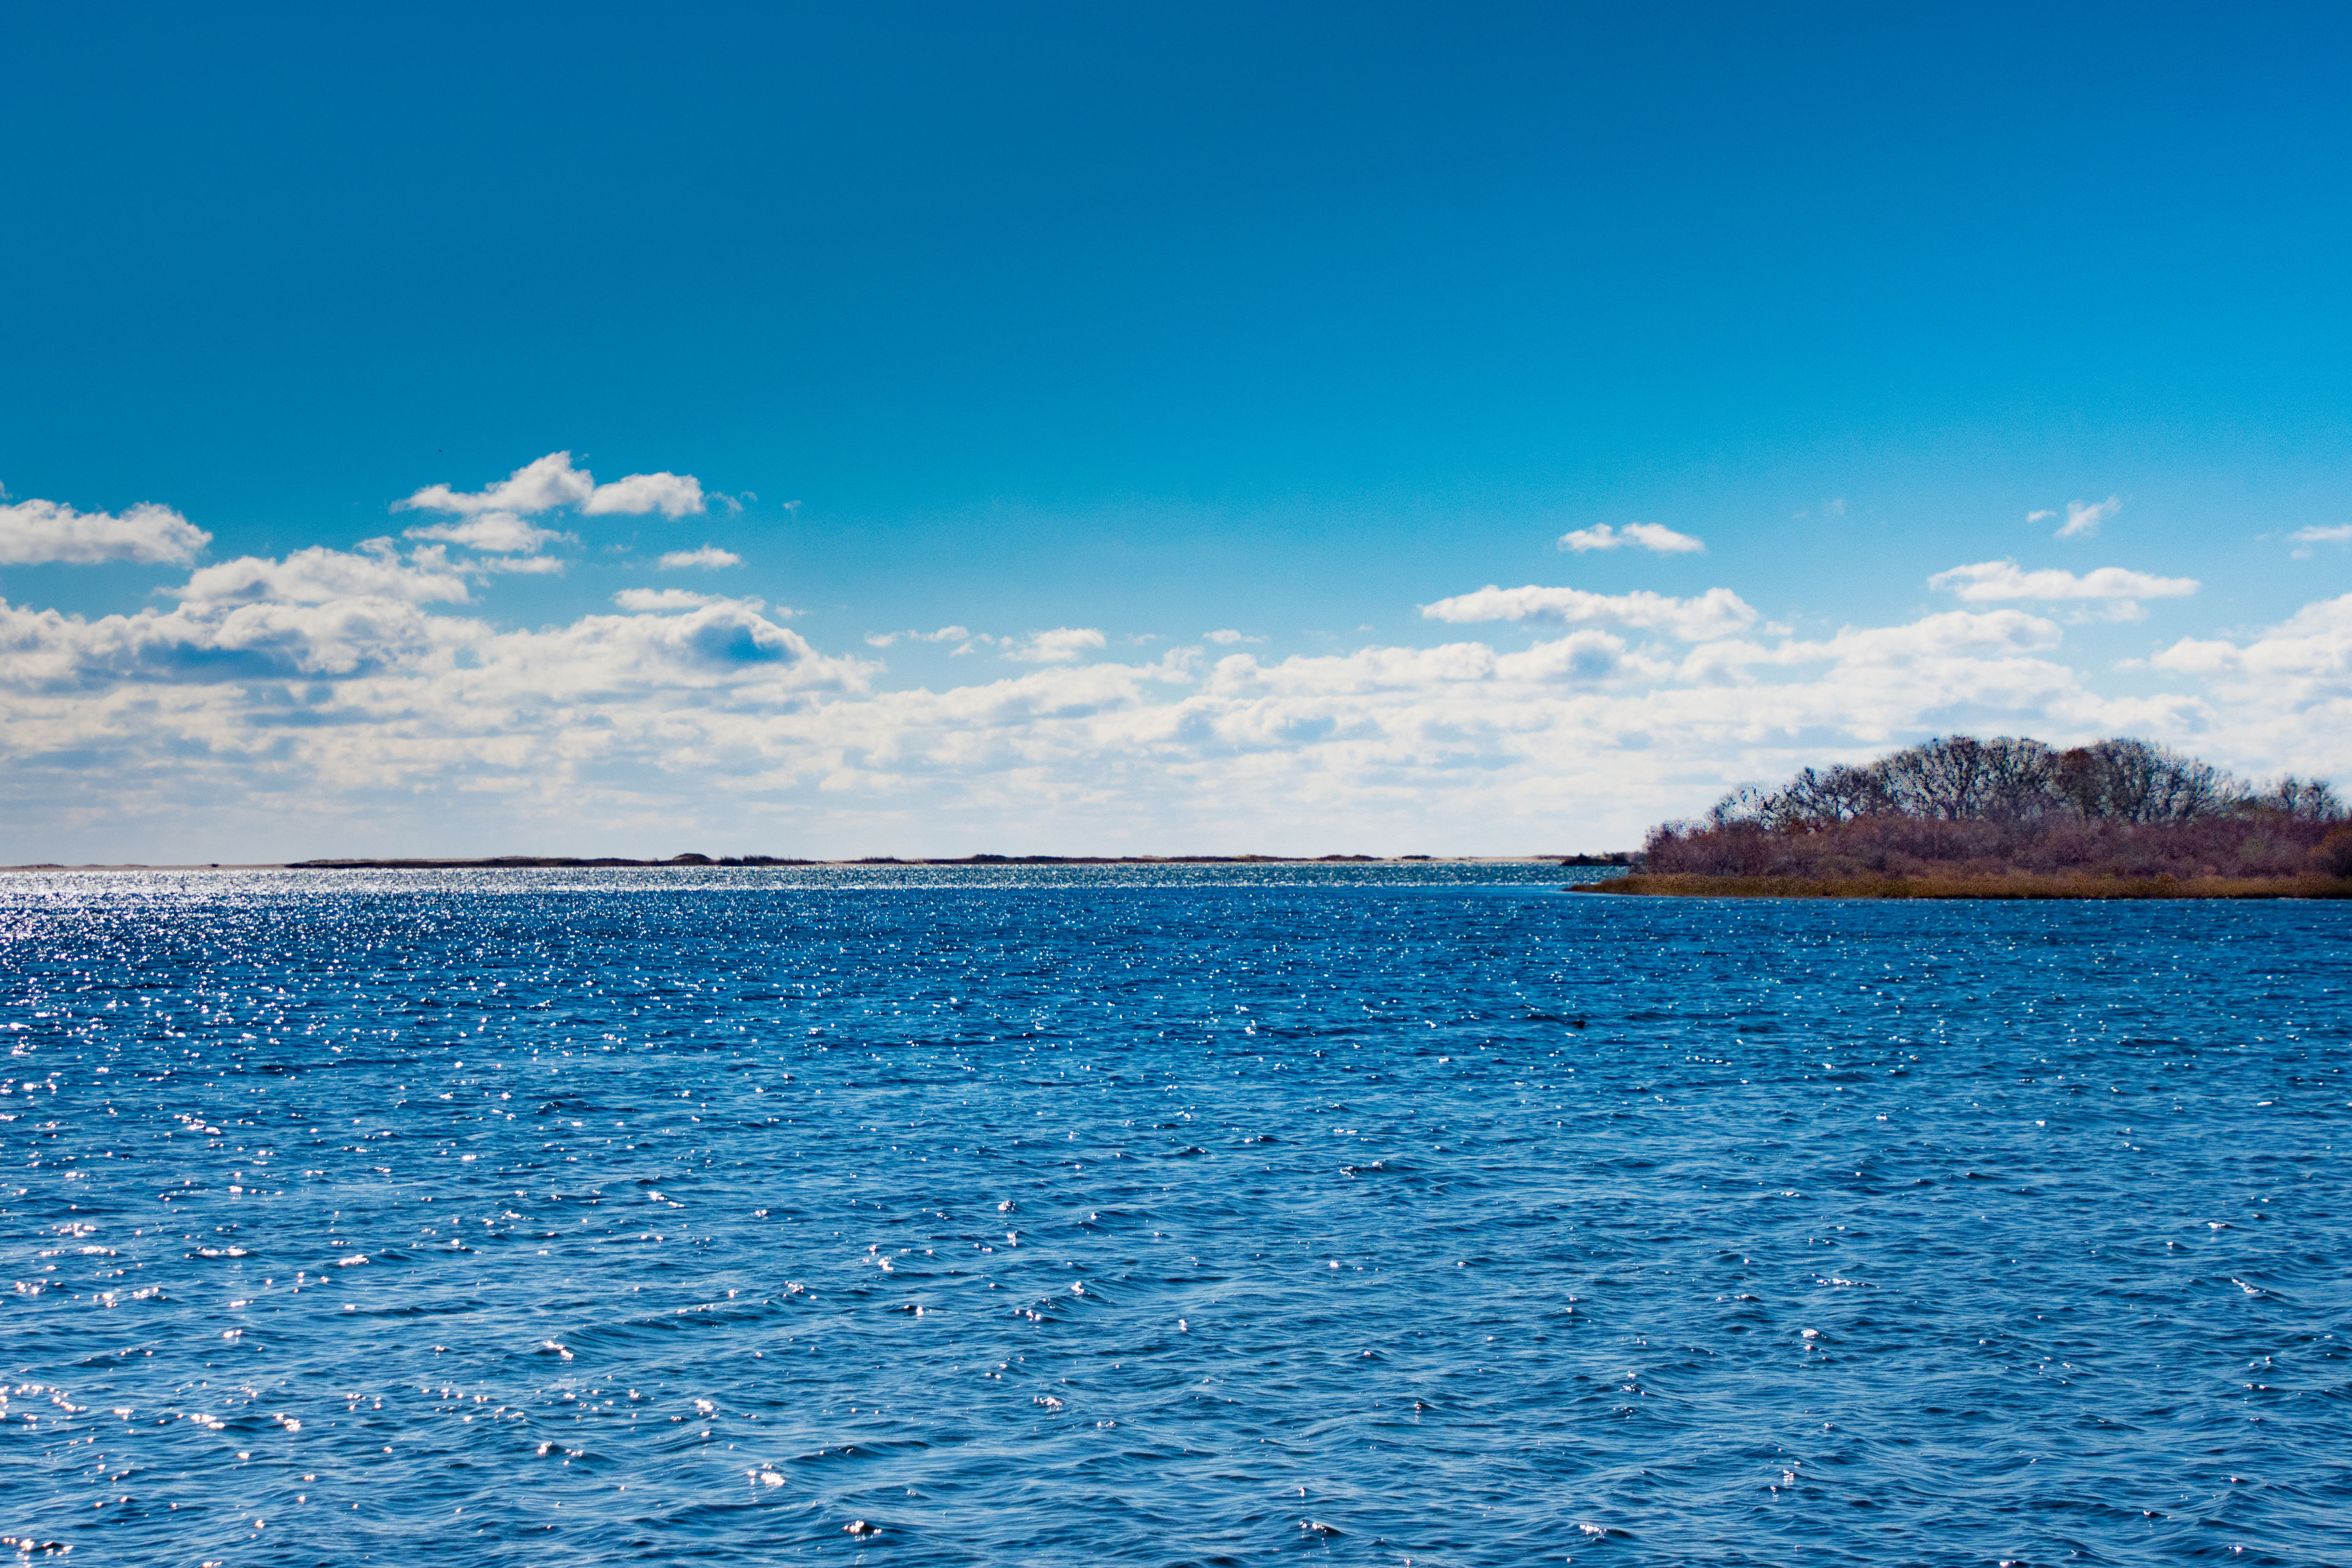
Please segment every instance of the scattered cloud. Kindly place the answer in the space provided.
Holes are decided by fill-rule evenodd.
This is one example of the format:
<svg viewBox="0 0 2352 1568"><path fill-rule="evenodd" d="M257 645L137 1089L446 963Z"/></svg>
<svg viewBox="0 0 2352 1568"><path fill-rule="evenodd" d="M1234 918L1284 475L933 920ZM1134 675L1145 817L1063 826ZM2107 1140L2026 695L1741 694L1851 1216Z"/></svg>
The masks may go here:
<svg viewBox="0 0 2352 1568"><path fill-rule="evenodd" d="M362 850L499 853L523 844L579 851L690 842L782 853L931 853L969 847L975 830L1044 849L1412 847L1440 852L1633 845L1658 818L1700 810L1731 782L1867 756L1935 731L2033 733L2061 742L2120 731L2151 736L2247 770L2352 773L2352 595L2242 637L2183 638L2142 662L2128 696L2106 696L2068 654L2063 616L2196 594L2197 583L2112 567L2079 574L1981 561L1930 579L1958 604L1931 616L1803 636L1770 624L1728 586L1689 596L1493 585L1423 606L1423 624L1515 623L1500 647L1465 631L1434 647L1379 646L1273 659L1232 627L1152 656L1084 626L996 637L959 625L870 635L853 655L827 653L785 626L789 609L673 587L629 587L570 623L508 630L475 610L468 593L497 574L563 569L515 532L599 489L561 454L437 513L447 533L195 565L205 540L157 523L133 546L81 519L0 511L0 553L32 551L16 530L100 541L89 559L173 559L188 574L144 610L92 618L0 602L0 831L21 858L186 857L194 823L210 858ZM960 684L882 690L873 650L906 643L1003 655ZM653 489L614 500L661 510ZM2309 544L2352 542L2318 529Z"/></svg>
<svg viewBox="0 0 2352 1568"><path fill-rule="evenodd" d="M574 540L572 534L535 527L512 511L497 510L477 514L463 522L429 525L406 531L404 537L452 543L487 552L511 553L535 552L549 544Z"/></svg>
<svg viewBox="0 0 2352 1568"><path fill-rule="evenodd" d="M1712 588L1695 599L1673 598L1644 590L1613 596L1565 587L1525 586L1506 591L1491 584L1475 592L1444 599L1422 607L1423 618L1455 623L1531 620L1572 625L1616 626L1633 629L1663 631L1689 642L1733 636L1752 628L1759 619L1756 611L1727 588Z"/></svg>
<svg viewBox="0 0 2352 1568"><path fill-rule="evenodd" d="M2117 513L2123 503L2118 496L2111 496L2105 500L2092 504L2078 500L2068 502L2065 509L2066 520L2053 536L2060 538L2087 537L2097 533L2102 523Z"/></svg>
<svg viewBox="0 0 2352 1568"><path fill-rule="evenodd" d="M1077 661L1087 651L1102 648L1107 645L1103 632L1091 628L1061 627L1017 637L997 640L1005 658L1020 663L1058 664Z"/></svg>
<svg viewBox="0 0 2352 1568"><path fill-rule="evenodd" d="M2151 657L2147 664L2157 671L2196 678L2210 685L2227 704L2236 754L2257 759L2258 768L2311 773L2343 780L2352 773L2352 594L2305 606L2291 617L2241 641L2187 637Z"/></svg>
<svg viewBox="0 0 2352 1568"><path fill-rule="evenodd" d="M597 486L580 509L585 515L642 515L656 512L670 520L706 510L704 495L695 477L661 472L630 475L612 483Z"/></svg>
<svg viewBox="0 0 2352 1568"><path fill-rule="evenodd" d="M659 613L697 609L719 605L739 604L755 611L762 607L762 602L757 599L732 599L723 595L704 595L680 589L630 588L613 595L613 602L621 608L635 613Z"/></svg>
<svg viewBox="0 0 2352 1568"><path fill-rule="evenodd" d="M2116 567L2100 568L2080 575L2057 568L2025 572L2012 559L1958 566L1935 574L1927 580L1931 587L1946 589L1966 601L2116 599L2188 596L2198 592L2201 584L2196 579L2165 577Z"/></svg>
<svg viewBox="0 0 2352 1568"><path fill-rule="evenodd" d="M0 565L22 565L50 563L78 564L121 562L145 564L190 564L213 538L171 508L145 502L118 513L84 513L55 501L35 499L8 503L0 491Z"/></svg>
<svg viewBox="0 0 2352 1568"><path fill-rule="evenodd" d="M2305 702L2315 699L2352 700L2352 594L2306 606L2286 621L2260 632L2243 643L2224 639L2184 638L2147 660L2154 668L2271 682L2286 682L2297 688L2286 694L2290 701Z"/></svg>
<svg viewBox="0 0 2352 1568"><path fill-rule="evenodd" d="M2147 613L2138 601L2148 598L2182 597L2196 594L2201 585L2197 579L2163 577L2116 567L2100 568L2080 575L2059 569L2024 571L2012 559L1962 565L1935 574L1928 579L1930 588L1948 590L1965 602L2039 601L2092 602L2095 607L2084 612L2088 618L2125 621L2144 619Z"/></svg>
<svg viewBox="0 0 2352 1568"><path fill-rule="evenodd" d="M698 479L665 471L631 475L600 487L588 470L573 468L569 452L559 450L516 469L508 479L477 492L457 492L446 483L430 485L393 504L394 509L439 511L466 516L502 512L522 517L567 507L587 515L660 513L671 519L705 510L704 496Z"/></svg>
<svg viewBox="0 0 2352 1568"><path fill-rule="evenodd" d="M2297 547L2291 553L2295 559L2309 559L2313 552L2311 546L2321 543L2352 543L2352 524L2306 527L2297 531L2289 537Z"/></svg>
<svg viewBox="0 0 2352 1568"><path fill-rule="evenodd" d="M975 641L975 636L967 627L957 625L942 627L931 632L914 630L877 634L867 634L864 639L869 646L887 648L902 641L926 643L958 643L968 647ZM965 651L965 647L959 647L957 651Z"/></svg>
<svg viewBox="0 0 2352 1568"><path fill-rule="evenodd" d="M665 552L659 559L656 569L667 571L689 568L719 569L740 565L743 560L740 555L716 546L707 544L699 549Z"/></svg>
<svg viewBox="0 0 2352 1568"><path fill-rule="evenodd" d="M992 636L956 625L928 632L913 630L866 635L866 645L883 649L902 642L957 645L950 651L955 655L970 654L984 647L997 648L1003 658L1016 662L1041 664L1067 664L1080 659L1087 651L1104 648L1108 644L1103 633L1097 629L1066 627L1020 636Z"/></svg>
<svg viewBox="0 0 2352 1568"><path fill-rule="evenodd" d="M663 588L623 589L612 612L535 630L503 631L464 607L465 579L433 545L404 554L384 540L360 550L243 559L194 574L175 607L91 620L0 604L0 818L26 858L59 858L78 833L139 858L182 841L191 812L260 853L348 843L358 812L387 847L497 852L525 837L582 849L693 829L803 852L928 852L950 847L976 824L1021 833L1053 825L1041 847L1295 847L1344 834L1363 843L1468 849L1635 843L1649 822L1701 808L1729 782L1867 755L1928 732L1969 728L2063 741L2123 731L2188 743L2222 762L2322 768L2352 765L2352 596L2237 642L2184 640L2150 661L2179 684L2152 695L2104 698L2064 659L2062 626L2025 609L1989 605L1805 638L1774 632L1734 596L1678 601L1523 591L1475 617L1568 624L1521 649L1469 640L1266 660L1248 650L1087 661L1104 644L1090 627L983 640L961 626L875 637L1030 654L1033 668L943 689L877 690L872 662L821 652L755 602Z"/></svg>
<svg viewBox="0 0 2352 1568"><path fill-rule="evenodd" d="M2053 519L2058 515L2054 510L2040 509L2029 511L2026 520L2029 524Z"/></svg>
<svg viewBox="0 0 2352 1568"><path fill-rule="evenodd" d="M349 552L316 546L289 554L282 560L247 556L199 569L180 588L163 591L186 605L291 604L319 605L341 601L393 601L415 605L467 602L469 595L463 577L446 560L446 552L436 546L418 549L403 561L390 540L373 540Z"/></svg>
<svg viewBox="0 0 2352 1568"><path fill-rule="evenodd" d="M1657 524L1633 521L1621 530L1605 523L1565 533L1558 542L1559 548L1580 553L1594 551L1608 551L1629 546L1661 553L1704 552L1704 542Z"/></svg>

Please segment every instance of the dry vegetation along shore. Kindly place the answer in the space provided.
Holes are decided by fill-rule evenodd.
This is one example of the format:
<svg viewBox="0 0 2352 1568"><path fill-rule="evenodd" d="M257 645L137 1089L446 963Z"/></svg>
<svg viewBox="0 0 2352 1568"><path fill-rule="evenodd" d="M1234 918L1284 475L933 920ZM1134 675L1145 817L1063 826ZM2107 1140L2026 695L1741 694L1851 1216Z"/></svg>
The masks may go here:
<svg viewBox="0 0 2352 1568"><path fill-rule="evenodd" d="M2290 777L2263 788L2200 761L2142 741L2119 738L2064 751L2028 738L1954 736L1906 749L1866 765L1805 771L1780 789L1735 791L1702 818L1654 828L1633 875L1586 888L1609 893L1761 897L2079 899L2352 897L2352 823L2330 784Z"/></svg>

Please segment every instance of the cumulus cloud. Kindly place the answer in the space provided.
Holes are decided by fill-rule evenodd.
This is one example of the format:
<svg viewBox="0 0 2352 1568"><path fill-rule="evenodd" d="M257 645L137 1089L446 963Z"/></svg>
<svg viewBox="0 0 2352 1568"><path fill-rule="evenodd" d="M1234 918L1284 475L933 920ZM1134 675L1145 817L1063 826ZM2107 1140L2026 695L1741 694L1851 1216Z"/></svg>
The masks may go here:
<svg viewBox="0 0 2352 1568"><path fill-rule="evenodd" d="M551 543L572 541L573 535L536 527L511 511L498 510L476 514L464 522L429 525L405 531L405 537L453 543L491 552L516 553L534 552Z"/></svg>
<svg viewBox="0 0 2352 1568"><path fill-rule="evenodd" d="M1044 664L1068 663L1081 658L1086 652L1106 647L1104 633L1093 628L1058 627L1021 637L1000 639L1003 658L1013 661Z"/></svg>
<svg viewBox="0 0 2352 1568"><path fill-rule="evenodd" d="M189 605L169 611L101 617L95 621L59 617L37 649L19 644L0 658L0 684L42 686L51 692L102 693L110 682L161 683L210 692L215 700L242 691L238 682L288 679L338 680L432 667L447 647L451 625L411 604L379 598L308 604L272 602Z"/></svg>
<svg viewBox="0 0 2352 1568"><path fill-rule="evenodd" d="M166 591L184 603L228 605L245 603L323 604L340 600L385 600L414 604L467 601L467 584L436 546L420 549L404 561L388 540L375 540L351 552L313 546L279 560L245 556L197 570L184 585Z"/></svg>
<svg viewBox="0 0 2352 1568"><path fill-rule="evenodd" d="M1704 552L1706 546L1701 540L1656 524L1635 521L1620 530L1604 523L1568 532L1558 541L1559 548L1580 553L1595 551L1608 551L1629 546L1661 553Z"/></svg>
<svg viewBox="0 0 2352 1568"><path fill-rule="evenodd" d="M190 564L213 537L172 509L145 502L118 513L84 513L57 502L36 499L11 503L0 498L0 564L19 565L50 563L79 564L121 562L147 564Z"/></svg>
<svg viewBox="0 0 2352 1568"><path fill-rule="evenodd" d="M710 544L695 550L668 552L660 556L657 564L658 570L699 569L720 569L740 565L743 558L739 554Z"/></svg>
<svg viewBox="0 0 2352 1568"><path fill-rule="evenodd" d="M425 487L394 504L394 510L420 510L469 516L506 512L520 517L564 508L575 508L586 515L659 513L672 519L706 510L699 479L666 471L631 475L600 487L588 470L573 467L569 451L558 451L518 468L507 479L476 492L457 491L445 482Z"/></svg>
<svg viewBox="0 0 2352 1568"><path fill-rule="evenodd" d="M1223 646L1231 646L1247 643L1264 643L1265 637L1248 636L1235 629L1217 629L1202 634L1206 641Z"/></svg>
<svg viewBox="0 0 2352 1568"><path fill-rule="evenodd" d="M2065 509L2066 519L2053 536L2059 538L2084 537L2095 534L2104 521L2119 511L2123 503L2118 496L2111 496L2103 501L2091 503L2076 500L2068 502ZM2053 514L2044 511L2028 519L2045 518Z"/></svg>
<svg viewBox="0 0 2352 1568"><path fill-rule="evenodd" d="M558 451L518 468L505 480L476 492L459 492L445 482L423 488L393 505L394 510L419 510L469 515L496 510L528 515L561 508L580 506L592 496L595 488L592 474L573 468L569 451Z"/></svg>
<svg viewBox="0 0 2352 1568"><path fill-rule="evenodd" d="M2095 616L2113 620L2137 620L2146 618L2140 599L2187 596L2196 594L2201 585L2197 579L2167 577L2115 567L2101 568L2079 575L2061 569L2022 570L2012 559L1961 565L1932 575L1928 586L1948 591L1963 601L1979 603L2011 601L2095 601Z"/></svg>
<svg viewBox="0 0 2352 1568"><path fill-rule="evenodd" d="M2225 698L2240 756L2257 758L2259 769L2313 772L2344 780L2352 771L2352 594L2305 606L2294 616L2243 640L2186 637L2147 659L2154 670L2199 678Z"/></svg>
<svg viewBox="0 0 2352 1568"><path fill-rule="evenodd" d="M1570 684L1591 685L1631 679L1664 679L1673 676L1672 665L1629 655L1624 640L1608 632L1579 631L1523 651L1500 656L1494 660L1495 673L1503 679L1546 685Z"/></svg>
<svg viewBox="0 0 2352 1568"><path fill-rule="evenodd" d="M1674 598L1645 590L1612 595L1564 587L1525 586L1506 591L1491 584L1473 593L1447 598L1421 607L1424 618L1456 623L1532 620L1573 625L1614 626L1633 629L1663 631L1687 642L1737 636L1757 625L1759 614L1728 588L1714 587L1696 598Z"/></svg>
<svg viewBox="0 0 2352 1568"><path fill-rule="evenodd" d="M587 515L624 514L641 515L656 512L671 519L705 511L705 499L698 479L659 470L654 473L630 475L612 483L597 486L580 509Z"/></svg>
<svg viewBox="0 0 2352 1568"><path fill-rule="evenodd" d="M2297 700L2317 696L2352 697L2352 595L2307 605L2294 616L2242 643L2225 639L2183 638L2147 661L2155 668L2295 684Z"/></svg>
<svg viewBox="0 0 2352 1568"><path fill-rule="evenodd" d="M1656 819L1701 809L1731 782L1867 756L1935 731L2023 732L2063 742L2123 731L2170 741L2252 772L2352 769L2352 596L2315 605L2256 635L2177 641L2114 697L2067 657L2067 630L2042 610L2109 603L2081 584L2151 591L2084 574L2062 594L2006 562L1954 570L1962 605L1925 616L1800 637L1771 626L1727 587L1693 598L1494 587L1429 605L1429 621L1521 623L1505 648L1464 632L1443 644L1273 658L1234 643L1109 658L1094 627L992 637L957 625L866 638L998 651L1017 661L946 689L877 689L878 663L813 647L761 602L655 586L621 589L610 609L536 629L505 629L472 612L466 591L480 563L452 563L446 541L404 550L389 540L195 569L167 607L91 619L0 603L0 829L19 858L187 857L191 823L203 826L205 858L309 853L748 850L791 854L962 852L978 840L1054 849L1495 850L1632 847Z"/></svg>

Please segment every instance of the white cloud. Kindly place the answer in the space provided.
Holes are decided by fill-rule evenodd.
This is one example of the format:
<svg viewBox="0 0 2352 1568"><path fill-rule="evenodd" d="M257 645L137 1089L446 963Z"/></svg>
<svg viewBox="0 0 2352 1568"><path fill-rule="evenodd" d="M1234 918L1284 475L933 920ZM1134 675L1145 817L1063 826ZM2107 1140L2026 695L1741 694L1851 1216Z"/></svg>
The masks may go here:
<svg viewBox="0 0 2352 1568"><path fill-rule="evenodd" d="M1265 639L1261 637L1248 636L1235 629L1219 629L1202 633L1205 641L1223 646L1263 643Z"/></svg>
<svg viewBox="0 0 2352 1568"><path fill-rule="evenodd" d="M1685 657L1680 671L1687 679L1705 679L1709 672L1730 667L1798 666L1833 663L1854 667L2001 660L2053 651L2064 637L2058 624L2021 610L1985 612L1948 611L1893 626L1843 628L1824 640L1790 638L1769 646L1741 638L1701 645Z"/></svg>
<svg viewBox="0 0 2352 1568"><path fill-rule="evenodd" d="M1620 530L1605 523L1569 532L1559 538L1558 547L1577 552L1614 550L1627 545L1662 553L1704 552L1706 546L1701 540L1656 524L1635 521Z"/></svg>
<svg viewBox="0 0 2352 1568"><path fill-rule="evenodd" d="M2119 511L2123 503L2118 496L2111 496L2102 502L2091 503L2076 500L2068 502L2065 509L2066 520L2053 536L2060 538L2082 537L2095 534L2104 521Z"/></svg>
<svg viewBox="0 0 2352 1568"><path fill-rule="evenodd" d="M740 554L711 545L706 545L697 550L670 552L663 554L656 564L658 570L672 570L694 568L719 569L740 565L742 558Z"/></svg>
<svg viewBox="0 0 2352 1568"><path fill-rule="evenodd" d="M464 522L430 525L405 531L405 537L447 542L494 552L519 553L534 552L551 543L573 540L571 534L535 527L512 511L499 510L476 514Z"/></svg>
<svg viewBox="0 0 2352 1568"><path fill-rule="evenodd" d="M2116 567L2102 568L2079 575L2057 568L2025 572L2012 559L1961 565L1932 575L1928 586L1952 592L1964 602L1983 603L2008 601L2097 601L2096 617L2122 621L2146 618L2140 599L2187 596L2196 594L2201 585L2197 579L2163 577Z"/></svg>
<svg viewBox="0 0 2352 1568"><path fill-rule="evenodd" d="M1494 659L1495 673L1505 679L1543 684L1594 684L1633 678L1660 679L1672 676L1673 666L1629 655L1624 640L1610 633L1586 630Z"/></svg>
<svg viewBox="0 0 2352 1568"><path fill-rule="evenodd" d="M1756 611L1727 588L1712 588L1695 599L1677 599L1644 590L1613 596L1565 587L1525 586L1507 591L1490 584L1478 591L1444 599L1421 607L1424 618L1456 623L1534 620L1572 625L1616 626L1634 629L1664 631L1683 640L1696 641L1738 635L1754 626L1759 618Z"/></svg>
<svg viewBox="0 0 2352 1568"><path fill-rule="evenodd" d="M1061 627L1032 634L1024 637L998 639L1005 658L1017 662L1046 664L1068 663L1081 658L1086 651L1106 647L1104 633L1093 628Z"/></svg>
<svg viewBox="0 0 2352 1568"><path fill-rule="evenodd" d="M388 540L367 541L355 552L312 547L279 559L240 557L194 572L187 584L168 592L184 603L224 605L245 603L324 604L336 601L387 600L413 604L467 601L466 582L448 563L439 547L420 548L404 563Z"/></svg>
<svg viewBox="0 0 2352 1568"><path fill-rule="evenodd" d="M680 589L630 588L613 595L613 602L621 608L636 613L666 612L696 609L724 604L741 604L755 611L763 606L758 599L736 600L721 595L704 595Z"/></svg>
<svg viewBox="0 0 2352 1568"><path fill-rule="evenodd" d="M211 540L211 534L191 524L176 510L149 502L134 506L121 513L82 513L60 503L37 499L10 503L0 498L0 564L17 565L50 563L76 564L122 562L148 564L189 564Z"/></svg>
<svg viewBox="0 0 2352 1568"><path fill-rule="evenodd" d="M659 470L654 473L631 475L614 482L596 487L581 510L588 515L620 514L641 515L656 511L669 519L705 511L705 500L698 479Z"/></svg>
<svg viewBox="0 0 2352 1568"><path fill-rule="evenodd" d="M653 586L622 589L612 609L541 629L502 630L466 606L468 573L443 546L361 548L242 559L193 572L172 608L89 619L0 603L0 858L222 858L365 852L950 853L984 842L1048 851L1501 851L1633 846L1651 822L1702 809L1730 783L1866 756L1936 731L2022 732L2062 742L2126 731L2168 740L2250 772L2352 770L2352 596L2325 603L2250 637L2179 640L2133 678L2137 695L2108 697L2066 658L2066 631L2049 616L1979 601L1995 588L2038 606L2110 604L2084 584L2149 594L2143 583L2068 575L2072 589L2015 592L2039 575L1993 562L1952 583L1979 597L1933 616L1800 638L1772 627L1727 587L1690 600L1539 588L1486 590L1430 605L1432 622L1489 620L1549 626L1523 648L1473 639L1273 659L1234 645L1108 658L1093 627L995 638L956 626L868 637L1002 651L1031 666L944 689L877 689L877 663L817 649L759 602Z"/></svg>
<svg viewBox="0 0 2352 1568"><path fill-rule="evenodd" d="M478 492L458 492L444 482L425 487L393 505L394 510L424 510L469 515L490 511L506 511L525 515L583 504L593 495L595 486L591 473L573 468L568 450L547 455L514 471L509 479Z"/></svg>
<svg viewBox="0 0 2352 1568"><path fill-rule="evenodd" d="M2029 523L2037 522L2053 518L2058 515L2054 510L2040 509L2029 511L2026 520Z"/></svg>
<svg viewBox="0 0 2352 1568"><path fill-rule="evenodd" d="M703 493L698 479L667 472L631 475L609 484L597 485L589 470L573 468L569 451L557 451L524 466L505 479L477 492L457 492L446 483L430 485L394 503L394 510L433 510L469 516L500 511L522 517L570 506L587 515L660 513L672 519L706 510Z"/></svg>
<svg viewBox="0 0 2352 1568"><path fill-rule="evenodd" d="M900 642L953 644L953 655L966 655L982 647L996 647L1008 661L1041 664L1066 664L1079 659L1086 651L1106 647L1105 635L1097 629L1065 627L1022 636L999 637L973 631L956 624L930 632L913 630L866 635L863 640L869 646L885 649Z"/></svg>
<svg viewBox="0 0 2352 1568"><path fill-rule="evenodd" d="M566 562L559 557L526 555L522 556L489 556L472 559L463 563L465 571L478 575L505 574L538 575L562 575L568 567Z"/></svg>
<svg viewBox="0 0 2352 1568"><path fill-rule="evenodd" d="M2224 639L2183 638L2148 661L2155 668L2299 684L2294 701L2320 695L2352 697L2352 595L2305 606L2294 616L2242 644Z"/></svg>
<svg viewBox="0 0 2352 1568"><path fill-rule="evenodd" d="M2196 677L2210 685L2226 700L2232 754L2258 771L2303 771L2335 776L2342 784L2352 774L2352 594L2305 606L2293 616L2244 640L2185 637L2147 661L2157 671Z"/></svg>
<svg viewBox="0 0 2352 1568"><path fill-rule="evenodd" d="M975 641L974 634L961 625L951 625L931 632L914 630L878 634L867 634L864 639L869 646L887 648L901 641L932 643L953 642L968 646Z"/></svg>
<svg viewBox="0 0 2352 1568"><path fill-rule="evenodd" d="M2297 531L2289 537L2298 547L2291 552L2295 559L2307 559L2314 553L2310 546L2320 543L2352 543L2352 524L2325 526L2309 526Z"/></svg>

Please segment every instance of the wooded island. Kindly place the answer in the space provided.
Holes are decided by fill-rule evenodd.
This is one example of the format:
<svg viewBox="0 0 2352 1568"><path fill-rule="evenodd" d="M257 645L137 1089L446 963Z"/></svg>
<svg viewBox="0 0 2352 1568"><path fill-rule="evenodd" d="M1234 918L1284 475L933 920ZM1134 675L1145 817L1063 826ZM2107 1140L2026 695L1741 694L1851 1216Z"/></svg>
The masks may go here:
<svg viewBox="0 0 2352 1568"><path fill-rule="evenodd" d="M2118 738L2063 750L2030 738L1936 738L1864 765L1805 770L1778 790L1741 788L1701 817L1654 828L1633 875L1587 886L1591 891L1736 896L2060 898L2352 897L2352 822L2330 784L2290 776L2267 788L2251 784L2213 765L2143 740Z"/></svg>

